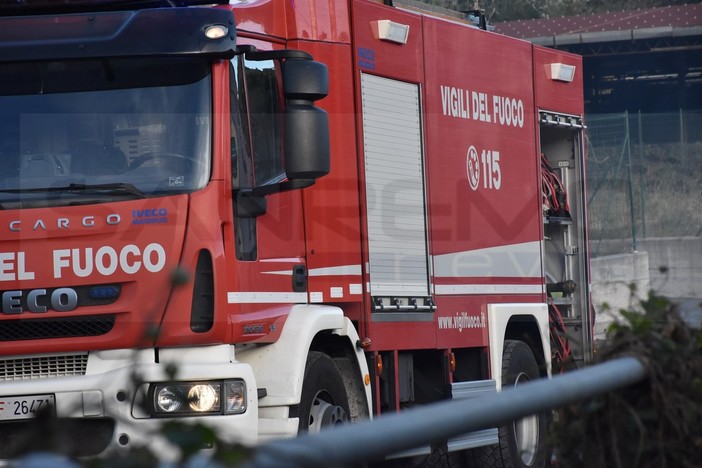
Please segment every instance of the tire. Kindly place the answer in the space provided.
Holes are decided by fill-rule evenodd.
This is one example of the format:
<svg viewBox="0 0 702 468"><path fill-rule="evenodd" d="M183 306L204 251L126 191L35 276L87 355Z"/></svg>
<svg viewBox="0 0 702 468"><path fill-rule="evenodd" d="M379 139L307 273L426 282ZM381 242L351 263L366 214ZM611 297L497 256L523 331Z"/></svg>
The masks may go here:
<svg viewBox="0 0 702 468"><path fill-rule="evenodd" d="M319 432L324 427L347 423L350 415L347 393L340 372L330 357L324 353L312 351L308 355L305 370L300 403L291 408L291 416L299 418L299 433L309 432L314 433Z"/></svg>
<svg viewBox="0 0 702 468"><path fill-rule="evenodd" d="M507 424L499 428L499 444L473 449L469 455L470 466L477 466L495 468L544 468L546 460L546 440L547 422L545 413L538 413ZM520 384L540 378L537 362L530 348L523 341L506 340L504 345L502 371L502 390L506 391Z"/></svg>

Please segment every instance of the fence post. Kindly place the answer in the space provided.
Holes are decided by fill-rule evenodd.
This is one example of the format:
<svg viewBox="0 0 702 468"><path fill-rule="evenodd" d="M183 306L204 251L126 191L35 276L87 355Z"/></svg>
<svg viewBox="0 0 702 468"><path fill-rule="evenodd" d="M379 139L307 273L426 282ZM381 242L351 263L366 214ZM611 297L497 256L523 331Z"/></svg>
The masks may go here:
<svg viewBox="0 0 702 468"><path fill-rule="evenodd" d="M646 225L645 196L644 158L642 130L642 114L640 110L638 112L638 132L639 154L639 171L640 205L641 213L640 213L642 225L642 238L647 238Z"/></svg>
<svg viewBox="0 0 702 468"><path fill-rule="evenodd" d="M686 160L685 144L684 125L684 119L683 110L681 107L679 110L679 118L680 134L681 156L682 157L681 164L684 169L687 169Z"/></svg>
<svg viewBox="0 0 702 468"><path fill-rule="evenodd" d="M632 235L632 250L637 252L637 244L636 221L634 206L634 201L632 175L631 145L630 140L629 117L629 113L626 109L625 114L626 127L625 142L627 153L627 167L628 189L629 197L630 215Z"/></svg>

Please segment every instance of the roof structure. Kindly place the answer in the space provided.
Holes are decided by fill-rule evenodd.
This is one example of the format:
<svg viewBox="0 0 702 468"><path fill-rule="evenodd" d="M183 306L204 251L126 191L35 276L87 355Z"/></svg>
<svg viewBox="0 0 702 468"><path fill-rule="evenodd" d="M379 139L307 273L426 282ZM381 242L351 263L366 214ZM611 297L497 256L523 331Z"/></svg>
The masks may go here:
<svg viewBox="0 0 702 468"><path fill-rule="evenodd" d="M648 9L547 19L513 21L494 24L494 32L527 40L533 43L582 55L585 73L586 111L600 113L629 111L668 112L680 109L702 109L702 3Z"/></svg>
<svg viewBox="0 0 702 468"><path fill-rule="evenodd" d="M702 4L690 4L647 9L641 9L592 15L584 15L547 19L522 20L498 23L494 23L494 31L509 36L526 39L538 44L555 46L578 43L616 41L627 39L642 39L652 37L702 35Z"/></svg>

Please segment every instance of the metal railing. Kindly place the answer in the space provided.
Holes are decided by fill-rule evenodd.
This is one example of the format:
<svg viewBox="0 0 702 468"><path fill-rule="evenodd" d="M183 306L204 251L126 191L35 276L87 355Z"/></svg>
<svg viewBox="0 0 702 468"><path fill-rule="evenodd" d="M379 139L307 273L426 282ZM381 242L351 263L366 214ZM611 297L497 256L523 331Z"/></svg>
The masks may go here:
<svg viewBox="0 0 702 468"><path fill-rule="evenodd" d="M303 435L294 439L275 441L258 447L251 458L241 466L248 468L275 468L340 466L380 459L392 454L429 444L438 444L452 437L474 431L502 425L510 421L544 411L557 408L599 395L643 380L646 376L646 368L640 360L632 357L625 357L553 377L527 383L506 391L488 396L473 399L451 400L376 418L375 420L327 429L317 434Z"/></svg>

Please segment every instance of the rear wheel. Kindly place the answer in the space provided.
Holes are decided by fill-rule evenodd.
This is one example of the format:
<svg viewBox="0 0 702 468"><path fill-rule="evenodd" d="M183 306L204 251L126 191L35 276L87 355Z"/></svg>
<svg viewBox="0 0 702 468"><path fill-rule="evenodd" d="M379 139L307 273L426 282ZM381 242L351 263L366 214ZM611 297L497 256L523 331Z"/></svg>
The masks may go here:
<svg viewBox="0 0 702 468"><path fill-rule="evenodd" d="M338 369L331 358L322 352L311 351L308 356L305 371L300 404L291 409L291 416L299 418L299 432L319 432L324 426L332 426L349 422L349 406L347 394L342 378Z"/></svg>
<svg viewBox="0 0 702 468"><path fill-rule="evenodd" d="M546 436L546 416L543 412L535 415L531 415L507 424L499 428L499 444L472 450L470 456L473 465L496 468L541 468L545 466L546 454L545 440ZM506 391L526 382L540 378L537 362L531 349L523 341L507 340L504 345L502 372L502 390Z"/></svg>

